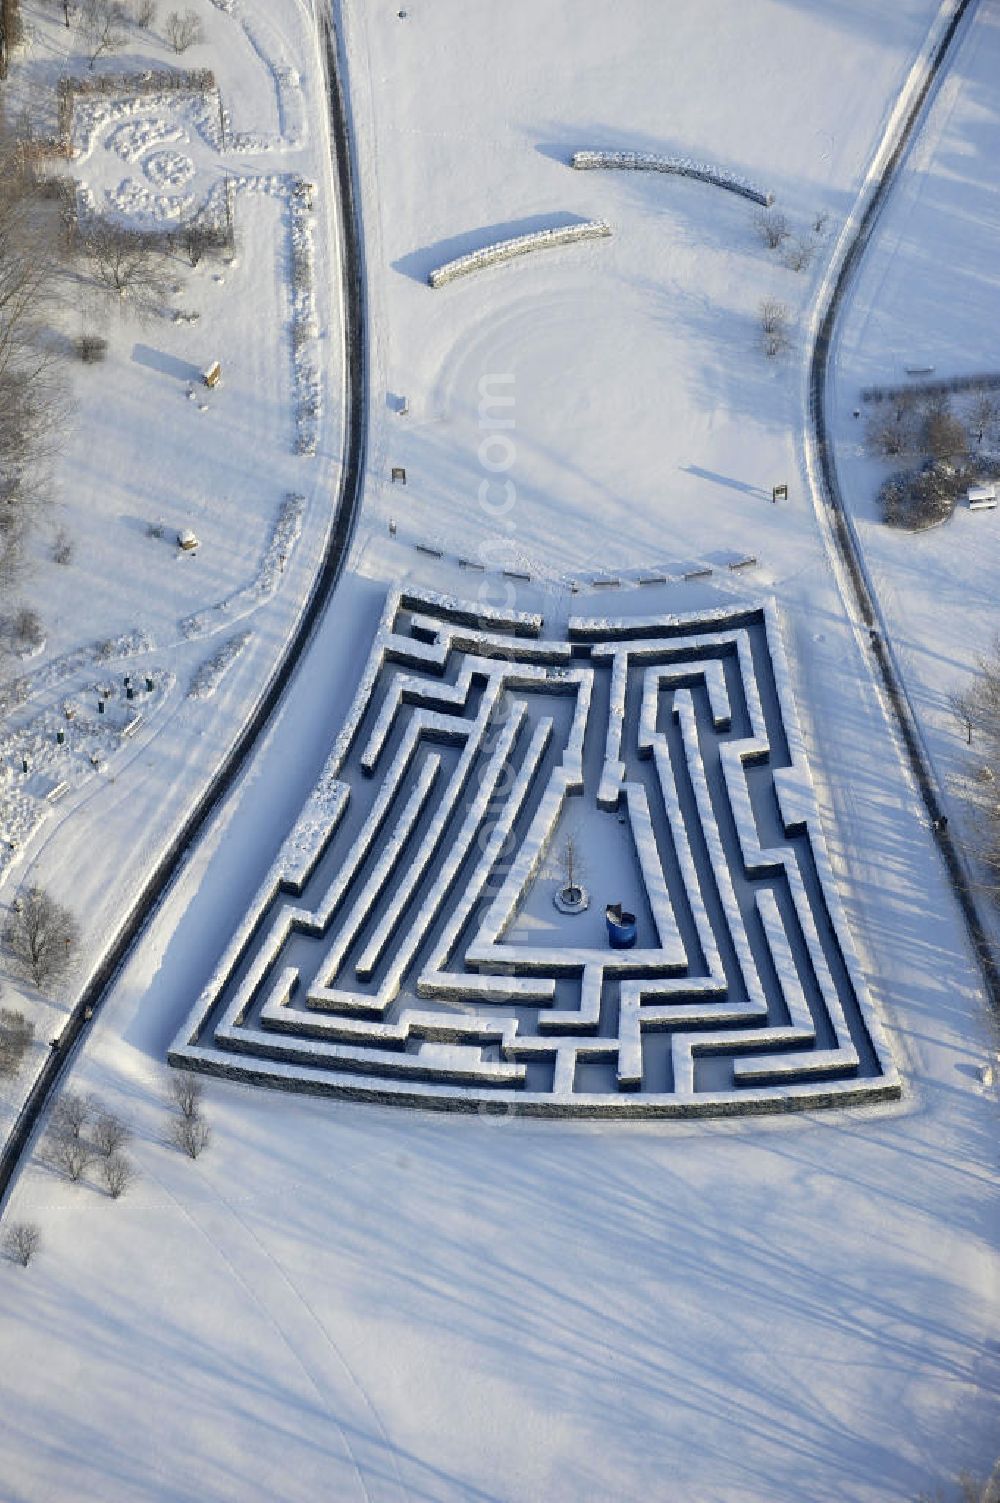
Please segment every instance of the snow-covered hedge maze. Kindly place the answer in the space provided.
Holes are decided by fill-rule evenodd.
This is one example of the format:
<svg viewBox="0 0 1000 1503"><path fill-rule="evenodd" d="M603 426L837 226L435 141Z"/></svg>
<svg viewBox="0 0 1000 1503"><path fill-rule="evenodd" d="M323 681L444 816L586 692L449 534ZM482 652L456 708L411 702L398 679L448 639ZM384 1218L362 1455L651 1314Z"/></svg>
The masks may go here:
<svg viewBox="0 0 1000 1503"><path fill-rule="evenodd" d="M773 195L747 180L726 170L687 158L638 152L601 151L575 151L571 159L573 168L580 170L608 169L656 172L692 178L734 193L766 207L773 203Z"/></svg>
<svg viewBox="0 0 1000 1503"><path fill-rule="evenodd" d="M787 1110L892 1098L901 1088L869 1001L830 866L791 696L777 619L770 605L636 619L570 619L567 641L545 640L538 616L493 611L429 592L391 593L351 710L310 800L170 1052L171 1063L292 1089L451 1109L562 1115L685 1115ZM552 857L568 829L582 826L590 856L591 920L554 911ZM604 940L602 906L616 900L637 914L637 947L612 951Z"/></svg>
<svg viewBox="0 0 1000 1503"><path fill-rule="evenodd" d="M428 278L429 285L436 289L466 275L536 251L611 235L613 227L605 220L594 220L541 230L492 244L453 260L431 271Z"/></svg>

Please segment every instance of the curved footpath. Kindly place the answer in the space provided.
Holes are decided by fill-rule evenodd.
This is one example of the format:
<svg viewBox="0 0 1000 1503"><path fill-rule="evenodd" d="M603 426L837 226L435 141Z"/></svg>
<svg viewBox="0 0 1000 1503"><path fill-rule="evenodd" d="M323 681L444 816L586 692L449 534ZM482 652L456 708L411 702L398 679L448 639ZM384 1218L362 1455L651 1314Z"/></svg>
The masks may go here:
<svg viewBox="0 0 1000 1503"><path fill-rule="evenodd" d="M903 121L894 144L837 271L832 291L817 331L809 367L809 408L824 499L833 530L833 537L849 577L858 614L868 630L875 664L902 738L903 745L978 960L991 1006L1000 1013L1000 968L978 909L972 884L957 845L945 822L937 784L908 694L889 646L881 609L867 570L857 534L843 499L826 422L826 389L835 328L848 287L859 267L881 211L886 202L929 95L950 52L958 29L977 0L960 0L931 58L924 78Z"/></svg>
<svg viewBox="0 0 1000 1503"><path fill-rule="evenodd" d="M98 963L43 1066L0 1152L0 1205L1 1209L37 1124L68 1061L184 861L189 849L240 777L270 723L340 578L362 501L367 439L368 352L365 285L360 210L356 189L356 167L349 124L343 62L323 0L316 0L322 11L316 18L319 45L324 62L333 150L332 173L339 199L340 255L344 308L344 347L346 404L345 449L334 519L323 560L296 629L263 692L227 756L152 873L113 942Z"/></svg>

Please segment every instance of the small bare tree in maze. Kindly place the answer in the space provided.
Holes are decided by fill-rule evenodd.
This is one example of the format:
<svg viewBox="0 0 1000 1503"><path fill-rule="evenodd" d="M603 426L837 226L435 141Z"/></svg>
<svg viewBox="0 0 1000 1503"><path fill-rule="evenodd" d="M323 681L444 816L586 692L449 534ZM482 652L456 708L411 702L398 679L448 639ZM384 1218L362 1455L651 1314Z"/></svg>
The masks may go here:
<svg viewBox="0 0 1000 1503"><path fill-rule="evenodd" d="M894 1098L900 1083L867 996L828 858L788 682L778 620L770 605L622 621L569 619L567 640L544 640L539 616L487 610L424 591L391 594L351 710L316 789L169 1055L173 1064L294 1089L442 1108L561 1115L680 1115L782 1110ZM570 835L588 859L589 910L556 910L552 862Z"/></svg>

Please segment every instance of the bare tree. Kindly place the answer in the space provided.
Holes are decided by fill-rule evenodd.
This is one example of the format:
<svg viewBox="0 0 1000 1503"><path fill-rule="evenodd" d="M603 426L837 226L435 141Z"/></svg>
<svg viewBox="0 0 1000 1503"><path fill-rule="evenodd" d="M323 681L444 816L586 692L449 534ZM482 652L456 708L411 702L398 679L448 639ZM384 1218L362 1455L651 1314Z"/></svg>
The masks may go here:
<svg viewBox="0 0 1000 1503"><path fill-rule="evenodd" d="M72 563L74 555L74 545L72 537L65 527L59 527L53 540L52 555L53 561L60 566L67 566Z"/></svg>
<svg viewBox="0 0 1000 1503"><path fill-rule="evenodd" d="M204 1092L204 1085L200 1077L189 1071L181 1071L173 1074L171 1078L171 1094L175 1104L185 1119L190 1119L199 1115Z"/></svg>
<svg viewBox="0 0 1000 1503"><path fill-rule="evenodd" d="M966 453L968 446L968 438L964 425L954 414L946 400L931 407L924 420L922 437L926 449L934 459L942 460L955 458Z"/></svg>
<svg viewBox="0 0 1000 1503"><path fill-rule="evenodd" d="M917 435L909 412L900 407L889 413L880 409L872 417L868 424L866 434L867 447L871 453L884 458L892 458L914 450L917 442Z"/></svg>
<svg viewBox="0 0 1000 1503"><path fill-rule="evenodd" d="M198 1157L210 1141L210 1129L208 1123L199 1115L195 1114L190 1116L184 1116L176 1120L171 1127L171 1142L193 1160Z"/></svg>
<svg viewBox="0 0 1000 1503"><path fill-rule="evenodd" d="M148 29L155 24L157 13L157 0L131 0L130 11L130 18L135 26L141 29Z"/></svg>
<svg viewBox="0 0 1000 1503"><path fill-rule="evenodd" d="M127 40L124 24L126 16L122 0L83 0L79 24L80 38L92 69L99 57L111 55L121 50Z"/></svg>
<svg viewBox="0 0 1000 1503"><path fill-rule="evenodd" d="M4 943L14 959L39 987L59 979L73 963L80 941L79 926L73 914L43 889L36 887L14 901L3 929Z"/></svg>
<svg viewBox="0 0 1000 1503"><path fill-rule="evenodd" d="M193 45L198 45L204 42L204 28L200 18L196 12L188 8L183 13L175 11L168 13L165 25L166 40L178 55Z"/></svg>
<svg viewBox="0 0 1000 1503"><path fill-rule="evenodd" d="M103 1161L102 1173L106 1189L112 1199L117 1199L124 1195L134 1178L134 1167L129 1159L118 1153L113 1153Z"/></svg>
<svg viewBox="0 0 1000 1503"><path fill-rule="evenodd" d="M19 45L23 38L23 26L20 0L0 0L0 78L6 77L10 52L15 47Z"/></svg>
<svg viewBox="0 0 1000 1503"><path fill-rule="evenodd" d="M34 1025L26 1020L23 1013L4 1007L0 1012L0 1077L12 1077L17 1074L24 1056L34 1038Z"/></svg>
<svg viewBox="0 0 1000 1503"><path fill-rule="evenodd" d="M12 1223L6 1230L4 1236L4 1249L8 1256L23 1267L27 1267L38 1249L41 1239L40 1230L36 1224L27 1222Z"/></svg>
<svg viewBox="0 0 1000 1503"><path fill-rule="evenodd" d="M980 657L975 675L966 689L954 698L953 703L970 725L970 743L973 733L993 752L1000 754L1000 637L998 637L988 655Z"/></svg>
<svg viewBox="0 0 1000 1503"><path fill-rule="evenodd" d="M959 1472L956 1479L959 1490L960 1503L1000 1503L1000 1462L999 1460L988 1478L977 1477L964 1468Z"/></svg>
<svg viewBox="0 0 1000 1503"><path fill-rule="evenodd" d="M66 28L69 29L72 17L75 13L77 8L75 0L52 0L52 2L62 13Z"/></svg>
<svg viewBox="0 0 1000 1503"><path fill-rule="evenodd" d="M973 403L970 413L971 426L976 435L977 444L982 445L984 438L992 435L996 427L1000 409L995 398L989 392L983 392L978 395Z"/></svg>
<svg viewBox="0 0 1000 1503"><path fill-rule="evenodd" d="M51 1120L51 1130L57 1136L76 1141L82 1138L86 1127L91 1120L93 1104L90 1098L79 1092L66 1090L58 1097L53 1109Z"/></svg>
<svg viewBox="0 0 1000 1503"><path fill-rule="evenodd" d="M563 879L562 893L574 900L579 894L583 865L580 848L579 840L575 833L571 833L566 836L560 851L560 861Z"/></svg>
<svg viewBox="0 0 1000 1503"><path fill-rule="evenodd" d="M789 346L789 308L783 303L772 300L764 300L760 306L761 329L764 353L770 358L776 356Z"/></svg>
<svg viewBox="0 0 1000 1503"><path fill-rule="evenodd" d="M815 251L815 246L810 240L802 238L789 238L784 248L782 258L783 263L788 269L798 272L806 270L812 262Z"/></svg>
<svg viewBox="0 0 1000 1503"><path fill-rule="evenodd" d="M952 706L965 732L972 759L966 790L967 797L974 812L977 850L983 873L982 888L1000 902L1000 636L989 653L979 660L977 672L966 689L952 698Z"/></svg>
<svg viewBox="0 0 1000 1503"><path fill-rule="evenodd" d="M192 220L181 229L179 238L192 267L197 267L206 251L215 244L215 236L208 226L196 220Z"/></svg>
<svg viewBox="0 0 1000 1503"><path fill-rule="evenodd" d="M76 1138L50 1132L43 1145L43 1155L44 1161L73 1182L78 1182L83 1176L94 1157L92 1148L82 1137Z"/></svg>
<svg viewBox="0 0 1000 1503"><path fill-rule="evenodd" d="M10 632L17 650L22 653L37 652L45 643L45 630L40 615L32 607L20 606L10 620Z"/></svg>
<svg viewBox="0 0 1000 1503"><path fill-rule="evenodd" d="M102 1110L96 1118L91 1135L91 1141L98 1154L108 1160L118 1155L120 1150L131 1140L132 1132L128 1125L119 1117L110 1111Z"/></svg>
<svg viewBox="0 0 1000 1503"><path fill-rule="evenodd" d="M761 208L754 214L754 225L763 244L769 249L777 249L788 237L790 233L786 216L781 212L773 208Z"/></svg>
<svg viewBox="0 0 1000 1503"><path fill-rule="evenodd" d="M123 301L127 300L141 311L151 311L160 305L168 290L168 279L161 247L152 238L109 221L101 221L90 228L84 240L84 248L96 281L103 288Z"/></svg>

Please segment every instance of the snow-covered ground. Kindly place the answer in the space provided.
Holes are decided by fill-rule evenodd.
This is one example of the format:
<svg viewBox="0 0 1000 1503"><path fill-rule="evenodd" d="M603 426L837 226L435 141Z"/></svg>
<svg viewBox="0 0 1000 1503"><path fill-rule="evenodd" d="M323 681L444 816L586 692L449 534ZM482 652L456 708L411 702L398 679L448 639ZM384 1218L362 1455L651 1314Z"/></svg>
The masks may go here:
<svg viewBox="0 0 1000 1503"><path fill-rule="evenodd" d="M874 500L879 483L892 467L865 456L861 429L866 413L859 394L867 385L908 385L907 367L934 369L928 380L1000 369L994 333L1000 314L1000 274L996 254L996 228L1000 214L1000 181L992 167L1000 155L1000 121L995 106L994 83L1000 63L1000 13L991 5L976 8L881 221L850 299L837 350L831 416L842 483L931 755L945 789L970 765L963 726L951 711L948 697L964 688L981 655L988 653L1000 629L1000 511L972 512L962 503L944 526L913 536L883 526ZM952 807L961 818L961 800Z"/></svg>
<svg viewBox="0 0 1000 1503"><path fill-rule="evenodd" d="M68 1078L131 1118L140 1180L120 1203L31 1162L5 1214L39 1222L44 1246L29 1270L3 1269L15 1289L2 1326L0 1477L12 1499L444 1499L908 1500L994 1462L999 1410L995 1096L978 1079L992 1042L981 986L949 891L830 570L801 463L804 330L823 266L938 7L932 0L827 6L769 0L624 0L509 0L497 7L438 0L405 8L342 7L362 180L375 357L370 484L352 565L262 752L172 891L101 1013ZM194 1165L168 1147L166 1051L287 834L343 720L388 584L402 578L548 615L610 611L608 589L569 595L569 579L632 567L722 565L709 579L613 590L615 615L776 596L830 852L872 997L905 1086L899 1105L777 1121L650 1126L432 1117L208 1082L213 1144ZM810 271L789 272L754 239L751 206L716 187L656 174L572 172L571 151L591 147L690 155L764 184L801 234L827 213ZM226 459L275 476L250 556L259 559L281 494L317 496L323 445L309 483L290 480L289 377L270 323L252 360L269 397L247 432L219 442ZM541 252L431 291L428 270L461 253L568 218L608 218L612 237ZM95 826L72 820L59 860L68 893L105 883L107 908L127 889L124 801L108 790L104 831L119 879L80 856ZM191 732L135 781L127 828L190 781ZM788 302L799 323L791 354L770 364L758 353L757 306L764 296ZM301 74L316 79L303 13L287 0L267 8ZM254 572L245 566L161 607L171 623L234 593ZM279 129L249 102L274 98L246 73L234 130ZM87 639L140 623L112 597ZM249 646L224 684L245 695L262 661ZM530 582L460 568L458 556L532 574ZM221 45L210 58L219 75L253 59ZM179 581L218 557L207 545L198 561L170 563ZM272 655L289 617L260 616ZM245 246L237 272L274 278ZM308 571L308 526L290 569ZM732 575L725 563L750 554L758 567ZM226 319L240 350L254 328ZM771 506L770 487L785 480L790 501ZM184 521L207 532L209 503ZM94 506L108 474L93 466Z"/></svg>
<svg viewBox="0 0 1000 1503"><path fill-rule="evenodd" d="M856 869L851 919L878 913L874 982L887 1004L890 1044L907 1080L900 1107L736 1124L594 1125L424 1114L274 1094L208 1081L206 1110L215 1140L195 1165L167 1146L167 1049L176 1015L199 993L212 957L251 899L261 850L274 852L294 812L288 766L317 772L329 743L315 703L341 716L354 683L330 622L238 804L170 898L148 943L122 980L70 1078L129 1115L139 1134L132 1153L143 1177L120 1203L33 1166L18 1184L8 1215L38 1221L46 1241L29 1270L7 1269L16 1290L3 1325L5 1423L0 1468L14 1497L214 1498L647 1499L910 1500L964 1466L986 1469L996 1437L995 1107L975 1078L986 1041L981 998L922 830L900 810L893 765L833 779L833 797L850 799L837 828L864 839L871 858ZM878 731L878 712L860 697L841 732L845 761L857 767ZM344 603L371 626L376 602L350 585Z"/></svg>
<svg viewBox="0 0 1000 1503"><path fill-rule="evenodd" d="M63 341L98 330L110 341L103 364L62 361L74 408L53 471L54 505L36 539L18 598L39 610L46 633L45 651L18 666L24 700L0 724L0 893L8 901L21 883L41 883L78 913L85 938L79 966L55 1004L22 988L20 1003L36 1024L35 1056L40 1059L71 995L100 956L142 881L242 726L298 617L326 544L341 455L342 337L322 66L310 14L292 3L270 16L205 1L198 8L207 40L176 59L156 32L127 28L127 49L101 66L119 75L172 63L215 70L217 94L131 97L127 87L105 99L78 101L71 138L77 155L51 168L71 176L84 199L131 228L175 223L188 198L201 202L227 178L233 185L236 254L208 255L192 270L181 247L166 265L172 293L160 317L115 310L81 275L60 319ZM10 75L9 108L33 107L39 132L52 128L53 85L66 70L89 76L57 7L27 7L29 47ZM310 284L292 287L293 240L307 237ZM164 182L161 159L168 149L187 163L185 181ZM18 1081L2 1083L6 1121L31 1075L26 1066ZM63 529L73 548L69 565L53 561L53 539ZM210 392L200 375L214 359L222 363L223 383ZM193 555L176 547L180 529L192 528L201 544ZM317 418L301 425L302 399L318 391ZM106 714L97 715L98 690L113 691ZM123 741L121 730L139 712L144 723ZM311 211L297 185L317 184ZM126 700L125 674L133 678L136 699ZM55 804L46 794L66 784Z"/></svg>
<svg viewBox="0 0 1000 1503"><path fill-rule="evenodd" d="M934 3L842 8L780 4L616 5L612 15L564 4L511 4L479 7L473 25L461 3L413 7L402 22L392 8L344 7L354 62L352 85L366 190L366 244L372 285L376 362L368 521L461 552L481 549L485 524L494 550L548 571L597 569L695 559L725 548L757 554L769 580L800 570L816 555L811 511L796 472L801 410L796 361L769 363L759 357L759 302L774 297L800 314L935 9ZM656 174L571 170L572 153L589 146L654 151L698 158L747 176L772 193L797 237L811 238L817 217L827 215L811 271L795 274L762 246L754 230L755 205L704 183ZM434 292L425 284L429 270L456 255L523 231L573 219L608 219L614 235L482 272ZM496 417L512 418L511 449L482 443ZM771 486L791 482L791 506L771 509ZM405 496L388 483L392 464L408 469Z"/></svg>

